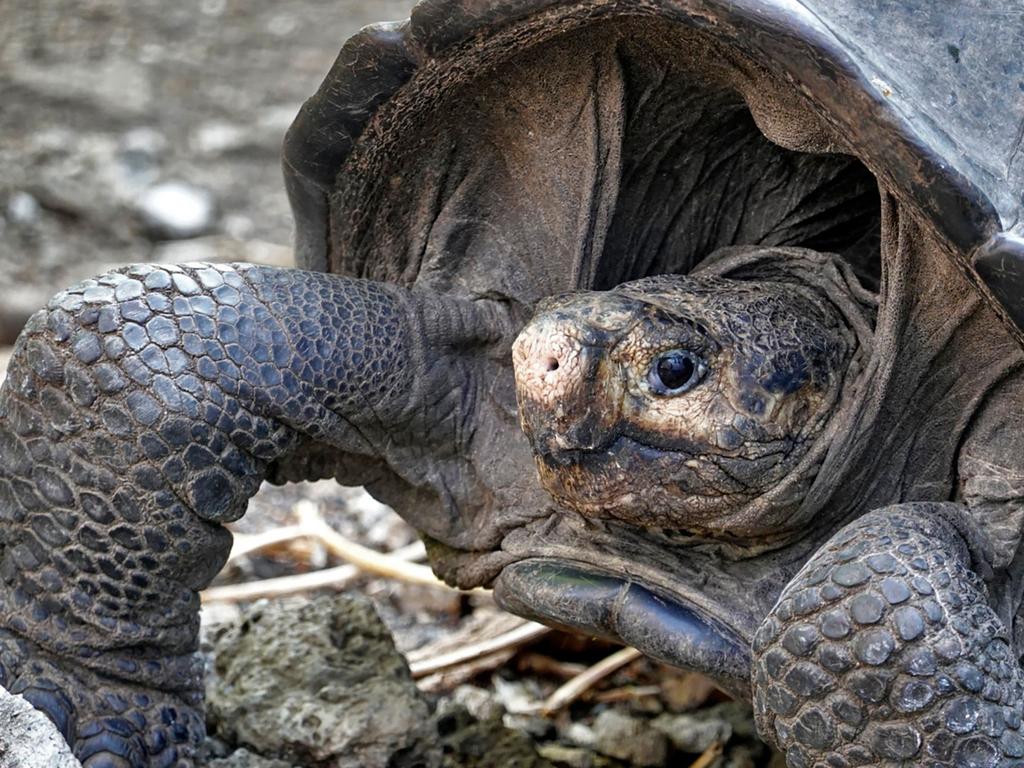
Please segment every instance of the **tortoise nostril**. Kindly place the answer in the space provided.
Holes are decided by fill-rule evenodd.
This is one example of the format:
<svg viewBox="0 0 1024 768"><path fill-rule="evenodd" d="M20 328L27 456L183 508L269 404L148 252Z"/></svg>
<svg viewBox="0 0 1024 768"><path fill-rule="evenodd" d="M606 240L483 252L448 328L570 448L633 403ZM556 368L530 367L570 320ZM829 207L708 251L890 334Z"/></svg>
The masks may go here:
<svg viewBox="0 0 1024 768"><path fill-rule="evenodd" d="M549 372L556 371L559 367L559 362L556 358L552 357L548 357L546 366L546 370Z"/></svg>

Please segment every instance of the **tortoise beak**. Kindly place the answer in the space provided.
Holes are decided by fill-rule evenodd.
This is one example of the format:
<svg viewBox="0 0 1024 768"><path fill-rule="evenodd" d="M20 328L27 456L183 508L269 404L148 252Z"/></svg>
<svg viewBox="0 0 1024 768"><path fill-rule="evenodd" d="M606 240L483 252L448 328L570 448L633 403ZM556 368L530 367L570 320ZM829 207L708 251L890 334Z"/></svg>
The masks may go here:
<svg viewBox="0 0 1024 768"><path fill-rule="evenodd" d="M579 452L599 450L615 437L616 414L611 406L599 410L593 407L594 401L609 402L614 400L602 396L603 385L599 373L603 350L610 342L609 334L590 327L581 327L577 322L558 312L545 312L534 318L520 333L513 346L513 364L522 427L538 456L556 461Z"/></svg>
<svg viewBox="0 0 1024 768"><path fill-rule="evenodd" d="M499 604L510 612L550 625L631 645L650 657L671 665L704 673L713 678L732 695L743 700L750 700L750 646L738 633L684 601L657 592L632 580L600 573L586 566L536 557L505 566L495 583L494 594Z"/></svg>

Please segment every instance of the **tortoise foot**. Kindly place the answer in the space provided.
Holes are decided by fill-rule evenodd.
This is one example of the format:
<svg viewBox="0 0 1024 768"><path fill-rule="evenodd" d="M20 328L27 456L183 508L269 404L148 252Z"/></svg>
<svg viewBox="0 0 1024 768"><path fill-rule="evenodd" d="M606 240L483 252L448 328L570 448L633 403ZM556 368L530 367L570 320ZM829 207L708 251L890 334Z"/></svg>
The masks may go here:
<svg viewBox="0 0 1024 768"><path fill-rule="evenodd" d="M1021 731L1024 678L1006 629L989 604L985 583L972 569L967 544L949 520L956 506L915 502L877 510L847 526L822 547L790 583L755 636L753 678L754 708L761 735L779 745L790 767L862 765L949 766L1024 766L1024 735Z"/></svg>
<svg viewBox="0 0 1024 768"><path fill-rule="evenodd" d="M173 693L165 693L97 672L67 659L57 659L33 643L0 629L0 682L12 693L21 695L52 720L85 768L184 768L191 765L197 748L205 736L205 725L201 714L202 694L199 688Z"/></svg>

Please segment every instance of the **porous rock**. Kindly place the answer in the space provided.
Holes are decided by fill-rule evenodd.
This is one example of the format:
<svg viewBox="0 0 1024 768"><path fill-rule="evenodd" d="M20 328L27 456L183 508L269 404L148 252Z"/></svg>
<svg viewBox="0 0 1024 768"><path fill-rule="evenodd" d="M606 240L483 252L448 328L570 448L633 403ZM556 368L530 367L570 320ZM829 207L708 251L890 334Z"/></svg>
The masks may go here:
<svg viewBox="0 0 1024 768"><path fill-rule="evenodd" d="M593 728L597 738L596 747L599 752L608 756L627 761L636 766L664 766L668 753L668 740L664 734L650 728L647 721L633 717L619 710L609 709L599 714L594 723Z"/></svg>
<svg viewBox="0 0 1024 768"><path fill-rule="evenodd" d="M262 757L243 748L235 751L228 756L209 761L204 764L205 768L299 768L288 761Z"/></svg>
<svg viewBox="0 0 1024 768"><path fill-rule="evenodd" d="M81 764L72 754L70 749L51 721L22 697L8 693L4 688L0 687L0 768L81 768Z"/></svg>
<svg viewBox="0 0 1024 768"><path fill-rule="evenodd" d="M368 601L352 596L325 596L306 603L259 603L243 612L240 621L218 630L213 637L215 657L207 684L208 724L218 739L297 764L352 768L436 768L441 764L436 729L428 705L412 681L404 658L395 650L391 636Z"/></svg>
<svg viewBox="0 0 1024 768"><path fill-rule="evenodd" d="M539 755L532 739L524 733L505 727L500 718L477 720L461 705L450 701L440 704L437 714L437 728L443 743L444 757L443 768L555 768L550 762Z"/></svg>

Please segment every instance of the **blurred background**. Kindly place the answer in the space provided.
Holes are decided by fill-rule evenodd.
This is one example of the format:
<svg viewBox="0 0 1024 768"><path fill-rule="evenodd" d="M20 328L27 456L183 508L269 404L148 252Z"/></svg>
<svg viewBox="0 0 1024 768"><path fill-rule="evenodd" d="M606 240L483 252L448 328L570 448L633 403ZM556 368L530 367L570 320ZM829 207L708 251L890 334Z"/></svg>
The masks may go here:
<svg viewBox="0 0 1024 768"><path fill-rule="evenodd" d="M279 167L282 136L305 98L314 92L346 39L369 22L407 18L412 0L111 0L4 0L0 5L0 346L12 343L25 319L59 289L115 265L143 261L247 260L289 265L292 225Z"/></svg>

